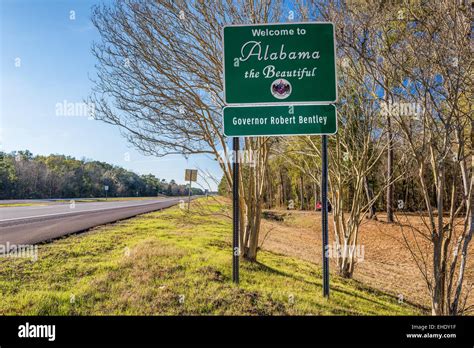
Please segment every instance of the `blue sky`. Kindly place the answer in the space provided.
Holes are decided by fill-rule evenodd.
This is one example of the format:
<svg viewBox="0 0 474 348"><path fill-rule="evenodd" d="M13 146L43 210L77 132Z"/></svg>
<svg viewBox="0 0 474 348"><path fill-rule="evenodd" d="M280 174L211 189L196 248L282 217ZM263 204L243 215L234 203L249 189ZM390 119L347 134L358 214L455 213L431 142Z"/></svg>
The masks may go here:
<svg viewBox="0 0 474 348"><path fill-rule="evenodd" d="M94 76L94 66L95 60L90 50L92 41L99 37L90 20L90 7L103 1L96 0L0 0L0 150L7 152L27 149L36 154L48 155L52 153L103 161L124 167L140 174L152 173L160 178L173 179L180 183L184 182L184 168L196 168L208 171L214 176L220 179L221 173L218 163L205 156L195 156L187 160L180 156L173 156L158 158L142 155L126 142L116 127L81 116L56 116L56 104L65 102L72 103L81 103L88 95L92 85L89 78ZM197 183L205 186L204 179ZM75 15L75 20L70 19L71 15ZM214 184L211 189L217 189Z"/></svg>

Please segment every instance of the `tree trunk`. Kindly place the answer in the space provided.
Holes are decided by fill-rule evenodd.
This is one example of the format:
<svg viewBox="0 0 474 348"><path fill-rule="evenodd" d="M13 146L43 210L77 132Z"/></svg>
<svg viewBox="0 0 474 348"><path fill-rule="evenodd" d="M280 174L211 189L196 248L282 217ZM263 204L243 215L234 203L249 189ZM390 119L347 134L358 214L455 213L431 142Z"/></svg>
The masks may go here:
<svg viewBox="0 0 474 348"><path fill-rule="evenodd" d="M373 193L371 189L369 187L368 182L366 177L364 177L364 188L368 202L372 201L373 199ZM376 213L376 211L374 203L373 202L370 206L367 216L368 219L372 219L377 220Z"/></svg>
<svg viewBox="0 0 474 348"><path fill-rule="evenodd" d="M273 187L271 179L269 175L265 175L267 176L268 188L269 199L268 200L268 207L270 210L273 206L274 196Z"/></svg>
<svg viewBox="0 0 474 348"><path fill-rule="evenodd" d="M445 307L445 298L446 293L445 291L446 265L445 242L443 217L444 209L443 205L444 195L444 163L441 163L438 168L439 172L437 179L436 192L437 190L437 212L438 214L437 229L434 233L433 238L433 247L434 251L433 256L433 271L434 283L432 299L432 315L442 315L446 314Z"/></svg>
<svg viewBox="0 0 474 348"><path fill-rule="evenodd" d="M318 195L317 188L318 186L316 182L315 181L313 185L314 195L314 210L318 209L316 207L318 200Z"/></svg>
<svg viewBox="0 0 474 348"><path fill-rule="evenodd" d="M261 203L257 198L256 211L253 217L254 221L251 226L252 230L250 237L249 246L247 255L245 255L245 258L250 261L256 261L257 254L258 248L258 242L260 229L261 211Z"/></svg>
<svg viewBox="0 0 474 348"><path fill-rule="evenodd" d="M286 195L282 171L280 169L280 179L281 191L282 197L281 195L282 200L281 202L281 206L284 206L286 203Z"/></svg>
<svg viewBox="0 0 474 348"><path fill-rule="evenodd" d="M303 177L304 176L300 175L300 210L304 210L304 182Z"/></svg>
<svg viewBox="0 0 474 348"><path fill-rule="evenodd" d="M432 297L432 315L444 315L445 285L445 276L442 271L442 264L443 260L442 251L442 240L439 236L435 236L433 243L434 250L433 257L433 273L434 283Z"/></svg>
<svg viewBox="0 0 474 348"><path fill-rule="evenodd" d="M462 248L458 277L454 298L450 310L450 315L457 315L459 312L459 304L461 296L464 278L465 268L466 268L469 246L470 243L474 234L474 200L472 196L472 188L474 188L474 154L471 149L471 162L469 171L462 160L461 164L461 171L462 171L464 191L467 199L466 203L467 207L468 216L466 216L468 228ZM471 147L474 145L474 120L471 120ZM470 186L468 185L470 180Z"/></svg>
<svg viewBox="0 0 474 348"><path fill-rule="evenodd" d="M387 113L387 134L388 138L387 161L387 174L388 184L386 194L386 204L387 222L394 222L393 213L393 185L392 181L393 171L393 138L390 113Z"/></svg>

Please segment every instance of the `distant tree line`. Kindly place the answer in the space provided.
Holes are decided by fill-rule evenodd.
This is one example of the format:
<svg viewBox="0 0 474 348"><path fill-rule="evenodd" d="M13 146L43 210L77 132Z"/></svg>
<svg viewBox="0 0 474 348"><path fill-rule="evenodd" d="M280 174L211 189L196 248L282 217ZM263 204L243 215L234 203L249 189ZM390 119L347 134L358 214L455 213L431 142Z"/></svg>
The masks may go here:
<svg viewBox="0 0 474 348"><path fill-rule="evenodd" d="M317 201L321 201L321 196L319 179L321 174L317 163L311 168L304 168L304 155L290 157L287 144L283 141L279 141L274 144L274 149L285 155L275 154L269 162L264 180L264 190L263 203L265 208L269 209L276 207L286 209L315 210ZM423 194L421 184L415 180L417 173L415 167L403 157L403 148L394 150L394 156L401 164L394 168L394 173L399 178L394 186L393 193L394 200L393 207L394 211L415 212L425 209L421 198ZM366 216L368 218L378 219L374 213L381 213L386 211L386 191L383 190L385 186L384 169L387 165L386 158L382 158L376 166L373 174L367 176L363 182L363 192L365 203L375 198ZM425 175L427 183L427 196L431 205L436 207L437 201L437 196L432 173L428 171ZM346 190L341 191L342 198L349 202L353 200L354 190L352 180L349 176ZM232 191L223 175L218 187L218 191L220 195L231 197ZM461 185L461 178L447 170L446 179L455 184L458 189ZM454 205L459 206L462 201L462 194L457 194L454 198ZM446 207L451 203L451 196L444 195L443 202ZM380 194L373 198L375 192L380 192ZM452 164L448 163L450 169Z"/></svg>
<svg viewBox="0 0 474 348"><path fill-rule="evenodd" d="M139 175L126 169L103 162L83 159L79 160L65 155L34 156L29 150L8 153L0 152L0 199L27 199L105 197L105 191L104 186L108 186L107 196L111 197L156 196L160 194L170 196L188 195L189 191L187 185L179 185L172 179L169 183L164 179L160 179L151 174ZM192 188L192 194L203 194L202 190L198 188Z"/></svg>

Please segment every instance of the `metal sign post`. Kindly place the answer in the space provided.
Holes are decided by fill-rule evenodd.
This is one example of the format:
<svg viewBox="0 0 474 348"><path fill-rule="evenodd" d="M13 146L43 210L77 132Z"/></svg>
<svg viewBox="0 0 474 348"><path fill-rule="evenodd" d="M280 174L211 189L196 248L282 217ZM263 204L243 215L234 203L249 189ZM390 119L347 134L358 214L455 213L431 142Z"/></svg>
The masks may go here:
<svg viewBox="0 0 474 348"><path fill-rule="evenodd" d="M185 172L185 180L188 181L189 181L188 198L188 212L190 209L191 195L192 181L197 181L197 170L190 169L186 169Z"/></svg>
<svg viewBox="0 0 474 348"><path fill-rule="evenodd" d="M323 268L323 293L324 297L329 297L329 271L328 238L328 203L327 199L328 179L328 172L327 149L327 135L322 135L322 169L321 192L322 204L321 208L322 228L322 234Z"/></svg>
<svg viewBox="0 0 474 348"><path fill-rule="evenodd" d="M239 238L239 165L238 161L239 143L239 137L233 137L233 267L232 274L234 283L239 283L239 259L240 255Z"/></svg>
<svg viewBox="0 0 474 348"><path fill-rule="evenodd" d="M188 197L188 211L190 210L191 194L191 185L192 181L190 179L189 181Z"/></svg>

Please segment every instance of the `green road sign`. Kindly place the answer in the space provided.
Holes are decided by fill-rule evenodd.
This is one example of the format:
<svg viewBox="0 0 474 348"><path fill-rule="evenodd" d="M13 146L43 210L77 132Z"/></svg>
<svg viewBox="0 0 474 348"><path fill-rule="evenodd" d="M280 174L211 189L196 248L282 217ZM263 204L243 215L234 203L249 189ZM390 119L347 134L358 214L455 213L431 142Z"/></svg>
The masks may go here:
<svg viewBox="0 0 474 348"><path fill-rule="evenodd" d="M325 103L334 103L337 99L335 57L334 27L332 23L321 22L307 23L273 24L255 25L233 25L224 27L224 92L226 104L293 104L314 102Z"/></svg>
<svg viewBox="0 0 474 348"><path fill-rule="evenodd" d="M276 106L251 106L229 107L224 107L224 134L231 137L248 136L274 136L322 134L335 134L337 130L336 113L336 109L334 105L280 105Z"/></svg>
<svg viewBox="0 0 474 348"><path fill-rule="evenodd" d="M197 181L197 175L198 171L196 170L190 169L186 169L185 172L185 181Z"/></svg>

